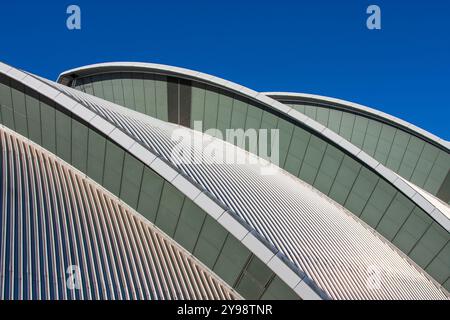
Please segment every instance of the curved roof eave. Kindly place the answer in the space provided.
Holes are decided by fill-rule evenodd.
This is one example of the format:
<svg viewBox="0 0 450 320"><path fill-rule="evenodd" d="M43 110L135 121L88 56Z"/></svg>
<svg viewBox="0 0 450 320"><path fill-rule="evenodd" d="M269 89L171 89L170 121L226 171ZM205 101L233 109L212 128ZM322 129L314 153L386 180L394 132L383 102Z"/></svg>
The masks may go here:
<svg viewBox="0 0 450 320"><path fill-rule="evenodd" d="M257 102L269 108L279 112L296 121L313 131L323 138L332 142L338 146L348 154L365 164L407 196L430 216L447 231L450 232L450 218L426 199L423 195L418 192L392 171L359 148L331 130L321 124L298 111L266 95L227 80L222 79L218 77L187 69L160 64L136 62L108 62L89 65L76 68L63 72L59 76L57 82L65 84L76 77L86 75L92 75L97 73L114 72L129 72L133 70L145 72L153 72L168 75L176 76L205 83L234 92ZM439 144L449 149L450 143L427 133L435 138Z"/></svg>
<svg viewBox="0 0 450 320"><path fill-rule="evenodd" d="M431 142L440 146L450 152L450 141L447 141L429 132L406 121L373 108L368 107L360 104L340 99L324 96L312 94L289 92L262 92L267 96L277 99L277 98L284 99L306 99L315 102L324 102L340 106L346 108L351 111L356 111L361 112L380 118L397 127L405 129L414 133L423 139Z"/></svg>
<svg viewBox="0 0 450 320"><path fill-rule="evenodd" d="M317 291L318 287L315 282L303 273L296 272L279 252L274 252L274 248L270 246L258 235L244 227L238 220L227 212L203 190L202 190L156 155L127 135L119 128L107 121L64 93L54 88L37 77L0 62L0 72L47 97L112 139L120 146L173 185L196 204L234 236L264 263L304 300L321 300L330 298L321 290Z"/></svg>

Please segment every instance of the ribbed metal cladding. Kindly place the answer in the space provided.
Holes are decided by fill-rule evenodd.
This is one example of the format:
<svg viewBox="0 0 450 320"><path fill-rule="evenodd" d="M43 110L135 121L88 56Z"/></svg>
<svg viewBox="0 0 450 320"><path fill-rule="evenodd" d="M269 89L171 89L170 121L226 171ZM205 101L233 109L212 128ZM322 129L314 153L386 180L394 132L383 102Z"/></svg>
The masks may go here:
<svg viewBox="0 0 450 320"><path fill-rule="evenodd" d="M0 193L1 197L0 236L0 299L240 299L239 295L207 268L149 222L97 184L63 161L10 130L0 125L0 143L1 153L0 162L1 174ZM71 274L67 272L70 266L78 266L81 279L80 289L69 289L67 280Z"/></svg>
<svg viewBox="0 0 450 320"><path fill-rule="evenodd" d="M177 144L172 138L173 131L178 127L129 110L109 102L57 84L47 82L115 125L131 137L159 156L216 198L218 202L230 209L282 253L284 257L306 273L306 275L332 298L339 299L448 299L447 292L427 276L423 270L393 247L375 231L366 225L348 211L305 183L283 171L275 175L261 175L258 165L228 164L208 164L209 158L204 145L198 148L199 144L190 146L192 153L204 160L196 163L179 163L173 155L173 150ZM368 285L369 275L374 269L379 271L381 286L375 289ZM241 150L236 152L243 157L256 157ZM225 143L226 148L237 150L234 146ZM205 135L196 134L196 138L205 139ZM215 144L222 144L220 140L215 139Z"/></svg>

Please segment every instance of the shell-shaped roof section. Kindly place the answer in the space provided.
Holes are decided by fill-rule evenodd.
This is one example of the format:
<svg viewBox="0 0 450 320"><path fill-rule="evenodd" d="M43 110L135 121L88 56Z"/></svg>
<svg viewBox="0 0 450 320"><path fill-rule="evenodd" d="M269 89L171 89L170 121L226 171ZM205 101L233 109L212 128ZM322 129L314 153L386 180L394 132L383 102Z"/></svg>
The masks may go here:
<svg viewBox="0 0 450 320"><path fill-rule="evenodd" d="M231 91L237 92L255 99L264 104L269 104L277 109L286 111L288 113L291 108L284 106L276 100L281 98L300 99L309 99L317 101L325 101L331 103L338 104L354 110L361 111L383 118L399 126L413 131L425 139L433 142L450 151L450 142L442 139L408 122L385 113L363 105L339 99L312 94L285 92L265 92L259 93L236 83L214 76L200 72L184 68L160 64L136 62L106 62L79 67L62 72L59 76L57 82L66 84L75 78L85 75L92 75L99 73L125 71L152 71L170 75L174 75L198 80L217 85L225 88ZM266 96L274 99L264 99Z"/></svg>
<svg viewBox="0 0 450 320"><path fill-rule="evenodd" d="M433 205L414 188L407 184L388 168L355 145L349 142L338 134L327 128L320 123L285 104L275 100L263 93L259 93L243 86L217 77L200 72L182 68L159 64L132 62L109 62L84 66L63 72L58 78L58 82L64 84L68 84L74 79L85 76L91 76L97 74L120 72L146 72L158 74L170 75L201 82L218 87L245 97L288 117L292 119L302 126L313 132L322 140L331 142L351 157L354 158L391 184L396 186L403 194L422 199L415 203L420 207L447 231L450 231L450 220L447 215ZM428 133L422 133L430 140L444 148L448 148L448 143ZM404 127L411 125L398 119L398 123L404 123ZM415 128L420 132L421 129Z"/></svg>
<svg viewBox="0 0 450 320"><path fill-rule="evenodd" d="M240 241L252 232L265 241L267 255L263 260L291 286L301 291L297 286L307 287L316 292L322 292L328 297L342 299L428 299L447 298L447 292L427 277L425 273L375 232L343 208L300 180L282 171L275 175L263 175L260 170L264 163L252 164L251 159L260 159L227 143L172 124L168 124L70 88L33 77L49 90L55 90L55 100L70 106L72 112L91 121L95 117L100 117L114 128L107 134L131 153L138 147L149 151L172 169L156 170L195 200L199 191L207 192L212 200L223 209L215 212L209 211ZM217 163L208 150L209 144L183 144L190 155L201 156L202 161L180 161L175 152L180 143L172 138L182 129L185 134L199 137L224 149L231 150L248 162L242 163ZM380 286L373 289L367 276L374 271L381 279ZM176 177L182 175L192 184L186 189L176 183ZM163 168L161 163L154 159L153 169Z"/></svg>
<svg viewBox="0 0 450 320"><path fill-rule="evenodd" d="M450 142L438 137L435 135L406 121L376 109L356 103L340 99L324 96L304 93L284 92L262 92L267 96L280 101L304 102L304 101L320 103L326 103L340 107L344 110L351 112L356 112L373 116L373 117L381 119L389 123L394 126L408 130L414 133L423 139L441 147L449 152L450 152Z"/></svg>
<svg viewBox="0 0 450 320"><path fill-rule="evenodd" d="M242 298L220 278L169 237L142 216L84 174L46 150L4 126L0 126L0 161L2 173L0 190L8 188L8 192L2 193L2 203L7 204L15 203L15 199L21 199L20 204L4 206L0 214L3 232L0 260L2 266L7 265L6 261L22 260L28 267L3 270L0 282L2 299L202 299L238 299ZM80 287L76 291L66 285L65 273L75 269L79 271ZM5 250L7 239L11 246L20 247L16 254L13 250ZM46 245L47 239L54 239L53 245ZM12 288L24 288L19 293ZM14 230L22 230L18 236Z"/></svg>

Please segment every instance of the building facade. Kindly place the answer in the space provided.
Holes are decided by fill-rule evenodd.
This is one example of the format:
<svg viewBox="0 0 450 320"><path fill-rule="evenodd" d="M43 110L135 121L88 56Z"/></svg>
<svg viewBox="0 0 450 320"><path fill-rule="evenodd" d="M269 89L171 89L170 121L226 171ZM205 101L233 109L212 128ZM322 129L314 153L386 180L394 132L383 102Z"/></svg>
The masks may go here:
<svg viewBox="0 0 450 320"><path fill-rule="evenodd" d="M259 93L222 79L189 70L153 64L111 63L84 67L64 72L56 83L0 63L0 100L2 144L2 192L1 281L3 297L17 299L51 298L134 299L240 299L448 299L450 263L449 209L447 196L449 161L448 143L402 123L357 115L353 109L340 113L341 119L354 115L353 127L362 128L359 122L367 124L362 142L329 124L333 109L328 110L326 123L312 116L282 95ZM270 159L263 159L244 142L229 143L194 130L196 121L202 121L202 129L277 129L279 133L279 155L278 172L269 176L261 173ZM199 141L205 141L237 155L244 163L215 163L207 144L185 144L183 148L203 161L182 162L174 153L178 145L172 137L180 130ZM379 132L378 140L382 140L382 131L396 130L389 147L394 155L405 149L400 161L396 155L382 159L368 132ZM71 266L79 267L82 289L67 288L66 271ZM29 239L40 238L36 246Z"/></svg>

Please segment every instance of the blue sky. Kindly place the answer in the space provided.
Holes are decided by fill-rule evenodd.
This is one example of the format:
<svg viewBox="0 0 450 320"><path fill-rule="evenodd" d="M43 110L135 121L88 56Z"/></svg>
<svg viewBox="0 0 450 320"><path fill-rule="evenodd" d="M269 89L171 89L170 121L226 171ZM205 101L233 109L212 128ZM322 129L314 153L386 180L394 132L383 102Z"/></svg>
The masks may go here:
<svg viewBox="0 0 450 320"><path fill-rule="evenodd" d="M112 1L75 1L1 1L0 6L0 60L12 65L54 80L61 71L86 64L108 61L138 61L164 63L193 69L216 75L260 91L294 91L325 95L357 102L397 116L450 141L449 121L450 117L450 1L439 0L415 1L404 0L388 1L325 0L305 1L230 0L224 1L203 0L165 1L142 0ZM75 3L81 7L82 30L70 31L66 28L66 7ZM366 9L372 3L381 7L382 30L367 30L366 25Z"/></svg>

